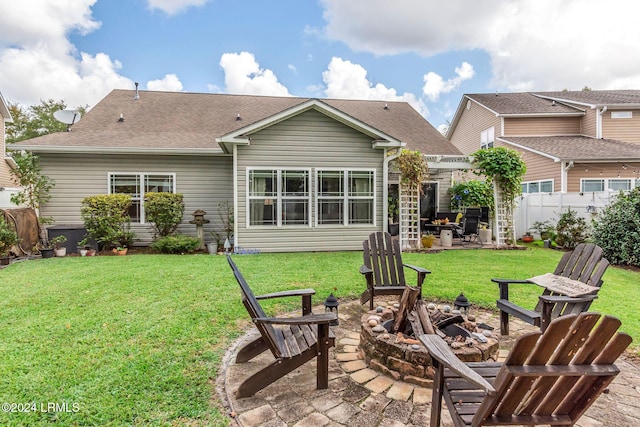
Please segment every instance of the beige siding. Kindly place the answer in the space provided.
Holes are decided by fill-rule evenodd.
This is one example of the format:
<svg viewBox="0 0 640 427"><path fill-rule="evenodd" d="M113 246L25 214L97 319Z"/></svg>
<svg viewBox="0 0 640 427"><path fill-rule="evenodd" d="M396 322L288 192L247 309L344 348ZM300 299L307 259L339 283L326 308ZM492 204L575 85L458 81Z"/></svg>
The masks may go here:
<svg viewBox="0 0 640 427"><path fill-rule="evenodd" d="M6 147L5 142L6 132L4 118L0 113L0 140L1 144L0 163L0 187L9 188L16 187L16 185L11 178L9 165L5 162L5 153Z"/></svg>
<svg viewBox="0 0 640 427"><path fill-rule="evenodd" d="M581 132L580 130L581 135L592 137L596 137L596 132L597 124L596 126L597 116L597 110L593 109L587 109L585 112L585 116L582 117L581 122Z"/></svg>
<svg viewBox="0 0 640 427"><path fill-rule="evenodd" d="M265 252L360 250L364 239L372 232L382 230L382 173L383 151L372 148L372 139L314 110L304 113L251 135L251 145L238 147L237 163L238 197L237 225L238 229L236 243L242 248L255 248ZM255 226L247 227L247 180L247 169L256 167L273 168L307 168L311 170L311 195L315 194L315 173L318 168L351 168L374 169L376 182L375 190L376 202L375 225L333 226L324 225L315 227L315 205L312 209L312 226L288 226L279 227Z"/></svg>
<svg viewBox="0 0 640 427"><path fill-rule="evenodd" d="M521 118L504 118L505 136L532 136L563 135L578 135L580 132L580 117L533 117Z"/></svg>
<svg viewBox="0 0 640 427"><path fill-rule="evenodd" d="M596 164L577 164L568 171L568 192L581 192L581 179L589 178L596 179L606 179L629 178L634 179L638 177L634 174L634 169L632 168L623 169L621 164L617 163L600 163Z"/></svg>
<svg viewBox="0 0 640 427"><path fill-rule="evenodd" d="M221 201L233 201L232 172L232 162L230 157L182 156L123 156L109 155L93 156L50 154L40 154L42 172L53 179L56 185L51 192L51 200L42 207L42 215L55 218L55 225L83 224L80 212L82 198L87 196L108 193L108 172L143 172L176 173L176 191L184 195L185 213L179 232L195 236L195 226L188 223L193 217L192 212L200 208L207 212L205 218L211 221L205 228L205 241L212 241L209 233L213 226L219 226L217 207ZM136 244L147 244L152 240L148 225L134 224L131 229L136 233Z"/></svg>
<svg viewBox="0 0 640 427"><path fill-rule="evenodd" d="M640 110L627 110L632 112L632 118L611 118L611 112L606 112L602 117L602 137L608 139L613 139L637 143L640 143Z"/></svg>
<svg viewBox="0 0 640 427"><path fill-rule="evenodd" d="M496 139L501 136L501 120L492 112L470 100L470 107L468 110L465 102L464 110L450 139L451 142L464 154L470 154L480 149L481 137L481 132L493 126L495 129L494 134Z"/></svg>
<svg viewBox="0 0 640 427"><path fill-rule="evenodd" d="M515 150L522 154L522 157L527 167L527 171L522 182L546 180L552 179L554 184L553 191L561 191L561 173L560 164L547 157L507 144L502 145Z"/></svg>

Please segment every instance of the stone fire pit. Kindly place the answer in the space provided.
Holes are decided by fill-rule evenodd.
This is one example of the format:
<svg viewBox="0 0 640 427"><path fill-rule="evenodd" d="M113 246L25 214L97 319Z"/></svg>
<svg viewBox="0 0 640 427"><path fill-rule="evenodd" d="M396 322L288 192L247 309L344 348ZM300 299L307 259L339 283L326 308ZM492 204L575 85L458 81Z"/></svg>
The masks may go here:
<svg viewBox="0 0 640 427"><path fill-rule="evenodd" d="M388 307L371 311L363 315L361 320L360 349L368 366L373 369L395 379L422 386L430 387L434 372L432 366L431 357L423 346L417 342L417 337L408 337L403 334L394 334L389 332L381 325L394 319L397 309ZM450 344L455 354L464 362L478 362L496 358L499 344L494 335L486 337L487 343L480 342L476 339L452 338L446 339L457 343ZM474 324L470 322L465 322L465 326L473 328ZM471 332L483 332L477 329Z"/></svg>

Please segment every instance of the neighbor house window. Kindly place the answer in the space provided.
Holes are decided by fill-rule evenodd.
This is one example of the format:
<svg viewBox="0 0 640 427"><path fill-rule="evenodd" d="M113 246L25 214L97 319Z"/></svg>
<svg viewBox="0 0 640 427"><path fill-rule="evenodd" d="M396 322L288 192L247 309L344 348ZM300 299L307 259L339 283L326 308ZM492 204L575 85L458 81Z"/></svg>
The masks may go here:
<svg viewBox="0 0 640 427"><path fill-rule="evenodd" d="M553 180L541 180L539 181L530 181L522 183L522 192L526 194L531 193L549 193L553 192Z"/></svg>
<svg viewBox="0 0 640 427"><path fill-rule="evenodd" d="M483 149L492 148L494 145L494 127L491 127L481 132L481 147L479 148Z"/></svg>
<svg viewBox="0 0 640 427"><path fill-rule="evenodd" d="M604 178L600 179L585 179L581 180L581 192L599 192L607 190L622 191L627 191L632 189L634 185L639 185L631 178Z"/></svg>
<svg viewBox="0 0 640 427"><path fill-rule="evenodd" d="M127 194L131 196L132 202L129 212L132 222L144 223L145 221L143 198L146 192L166 192L175 193L175 174L151 173L109 173L109 194Z"/></svg>
<svg viewBox="0 0 640 427"><path fill-rule="evenodd" d="M375 193L374 195L375 180L374 171L366 170L362 171L350 170L318 170L317 175L317 224L322 225L338 224L342 225L363 224L372 225L374 220Z"/></svg>
<svg viewBox="0 0 640 427"><path fill-rule="evenodd" d="M614 119L628 119L632 118L632 111L612 111L611 114L611 118Z"/></svg>
<svg viewBox="0 0 640 427"><path fill-rule="evenodd" d="M266 170L249 170L248 181L249 225L268 225L273 226L310 225L310 174L308 170L264 169Z"/></svg>

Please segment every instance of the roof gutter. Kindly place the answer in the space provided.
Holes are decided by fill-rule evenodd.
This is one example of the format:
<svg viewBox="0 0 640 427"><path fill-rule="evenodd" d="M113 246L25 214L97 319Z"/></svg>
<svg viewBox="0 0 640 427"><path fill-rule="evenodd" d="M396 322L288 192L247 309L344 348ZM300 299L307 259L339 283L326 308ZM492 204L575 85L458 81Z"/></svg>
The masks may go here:
<svg viewBox="0 0 640 427"><path fill-rule="evenodd" d="M24 145L21 144L19 147L10 147L11 151L24 150L36 153L50 153L73 154L140 154L163 155L183 155L188 156L199 155L225 156L230 155L215 149L197 148L189 149L149 148L121 147L86 147L56 146Z"/></svg>

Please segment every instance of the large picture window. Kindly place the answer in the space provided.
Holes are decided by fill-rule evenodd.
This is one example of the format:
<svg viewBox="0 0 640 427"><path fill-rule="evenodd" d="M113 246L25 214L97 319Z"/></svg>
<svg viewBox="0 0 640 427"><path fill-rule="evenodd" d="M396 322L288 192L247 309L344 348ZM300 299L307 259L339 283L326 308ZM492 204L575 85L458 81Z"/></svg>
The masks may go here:
<svg viewBox="0 0 640 427"><path fill-rule="evenodd" d="M523 194L538 193L549 193L553 192L553 180L541 180L539 181L530 181L522 183L522 190Z"/></svg>
<svg viewBox="0 0 640 427"><path fill-rule="evenodd" d="M375 178L373 171L335 170L318 170L317 175L317 225L325 225L338 224L342 225L363 224L372 225L374 221L375 194L374 189Z"/></svg>
<svg viewBox="0 0 640 427"><path fill-rule="evenodd" d="M293 170L269 169L267 170L249 170L248 181L249 225L269 225L273 226L310 225L310 175L308 170Z"/></svg>
<svg viewBox="0 0 640 427"><path fill-rule="evenodd" d="M143 197L146 192L166 192L175 193L175 174L151 173L109 173L109 194L127 194L131 196L132 202L129 212L132 223L145 223Z"/></svg>
<svg viewBox="0 0 640 427"><path fill-rule="evenodd" d="M606 190L623 191L631 190L634 185L634 179L630 178L602 178L598 179L581 179L581 192L601 192Z"/></svg>

